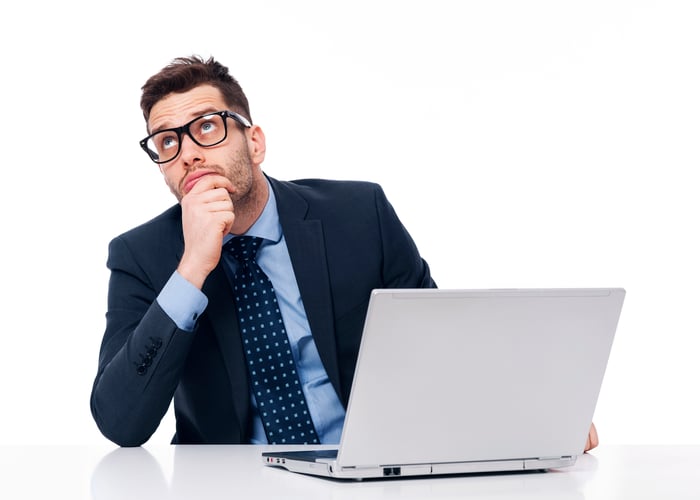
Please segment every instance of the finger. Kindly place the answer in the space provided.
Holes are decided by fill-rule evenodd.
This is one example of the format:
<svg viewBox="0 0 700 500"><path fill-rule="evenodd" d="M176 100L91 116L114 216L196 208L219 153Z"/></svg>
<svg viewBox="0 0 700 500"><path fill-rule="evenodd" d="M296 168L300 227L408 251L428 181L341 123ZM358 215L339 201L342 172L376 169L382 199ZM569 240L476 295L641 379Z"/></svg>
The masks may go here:
<svg viewBox="0 0 700 500"><path fill-rule="evenodd" d="M194 181L185 183L185 189L188 189L187 194L195 194L218 188L222 188L229 192L233 192L233 186L230 180L220 174L214 173L209 173L197 178Z"/></svg>
<svg viewBox="0 0 700 500"><path fill-rule="evenodd" d="M204 209L209 213L218 213L220 212L233 214L233 207L232 203L229 198L229 200L212 200L205 203Z"/></svg>
<svg viewBox="0 0 700 500"><path fill-rule="evenodd" d="M234 207L229 192L223 188L217 188L199 193L192 193L182 200L181 204L184 210L191 210L208 212L211 211L222 210L233 211ZM211 206L214 203L216 207Z"/></svg>
<svg viewBox="0 0 700 500"><path fill-rule="evenodd" d="M597 436L597 431L594 424L591 424L585 446L584 451L588 451L593 449L597 447L599 443L598 434Z"/></svg>

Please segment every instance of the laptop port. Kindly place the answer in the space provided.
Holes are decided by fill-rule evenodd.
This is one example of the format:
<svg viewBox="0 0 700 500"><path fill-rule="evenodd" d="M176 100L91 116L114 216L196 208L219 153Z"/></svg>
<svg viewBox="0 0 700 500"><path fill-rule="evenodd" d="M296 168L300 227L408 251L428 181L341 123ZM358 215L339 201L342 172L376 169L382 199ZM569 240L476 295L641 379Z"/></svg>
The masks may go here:
<svg viewBox="0 0 700 500"><path fill-rule="evenodd" d="M383 476L387 477L390 476L400 476L401 474L401 468L399 467L384 467L383 470Z"/></svg>

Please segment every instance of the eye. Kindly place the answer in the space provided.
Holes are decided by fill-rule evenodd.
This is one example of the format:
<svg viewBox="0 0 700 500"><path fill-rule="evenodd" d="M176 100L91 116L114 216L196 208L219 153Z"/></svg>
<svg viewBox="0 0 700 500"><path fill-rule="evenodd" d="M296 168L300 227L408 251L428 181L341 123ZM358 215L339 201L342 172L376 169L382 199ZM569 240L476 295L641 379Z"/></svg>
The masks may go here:
<svg viewBox="0 0 700 500"><path fill-rule="evenodd" d="M174 148L177 148L178 140L176 135L168 132L158 135L156 143L158 150L163 151Z"/></svg>
<svg viewBox="0 0 700 500"><path fill-rule="evenodd" d="M206 135L210 134L215 133L217 129L217 125L214 119L205 119L199 123L198 130L199 135Z"/></svg>

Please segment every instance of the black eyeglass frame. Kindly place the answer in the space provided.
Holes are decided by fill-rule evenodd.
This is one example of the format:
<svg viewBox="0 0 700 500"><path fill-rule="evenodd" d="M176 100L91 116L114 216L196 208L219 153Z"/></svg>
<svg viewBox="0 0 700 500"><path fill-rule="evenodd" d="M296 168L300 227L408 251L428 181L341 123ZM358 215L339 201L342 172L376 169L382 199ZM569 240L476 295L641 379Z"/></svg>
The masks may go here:
<svg viewBox="0 0 700 500"><path fill-rule="evenodd" d="M159 164L167 163L177 158L181 150L183 132L187 134L193 142L201 147L212 147L221 143L227 138L228 132L227 122L226 118L231 118L245 128L250 128L252 125L248 119L237 113L227 110L208 113L197 117L182 126L160 130L139 141L140 146L154 163ZM190 126L203 118L215 115L222 116L224 125L224 135L222 139L212 144L203 145L190 133ZM173 132L177 135L178 141L178 148L173 157L163 161L159 161L159 156L148 148L148 142L152 137L165 132Z"/></svg>

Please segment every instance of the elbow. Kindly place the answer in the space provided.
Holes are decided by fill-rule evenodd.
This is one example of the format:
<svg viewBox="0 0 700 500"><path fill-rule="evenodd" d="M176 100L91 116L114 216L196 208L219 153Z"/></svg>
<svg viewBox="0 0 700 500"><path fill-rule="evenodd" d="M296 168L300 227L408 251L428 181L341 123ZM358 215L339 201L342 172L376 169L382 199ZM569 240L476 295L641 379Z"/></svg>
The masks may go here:
<svg viewBox="0 0 700 500"><path fill-rule="evenodd" d="M105 407L99 404L97 398L94 393L91 397L90 405L93 418L99 430L103 436L120 447L138 447L146 443L152 434L148 432L144 432L143 426L134 423L132 419L126 418L124 414Z"/></svg>

